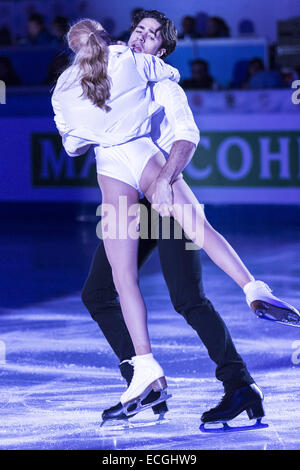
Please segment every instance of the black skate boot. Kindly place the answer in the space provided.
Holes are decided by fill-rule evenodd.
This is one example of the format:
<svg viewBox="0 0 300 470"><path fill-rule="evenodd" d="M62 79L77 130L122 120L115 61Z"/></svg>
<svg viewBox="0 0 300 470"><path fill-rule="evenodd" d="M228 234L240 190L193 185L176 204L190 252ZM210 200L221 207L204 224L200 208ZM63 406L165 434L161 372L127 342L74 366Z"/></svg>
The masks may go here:
<svg viewBox="0 0 300 470"><path fill-rule="evenodd" d="M227 422L235 418L244 411L247 412L249 419L257 419L255 427L267 427L267 425L261 423L261 419L265 415L262 403L263 399L263 393L255 383L250 385L246 385L242 387L226 393L219 404L215 407L206 412L204 412L201 418L202 423L199 430L206 432L213 431L204 427L205 424L218 423L222 423L224 427L222 430L240 430L252 428L255 426L248 426L237 428L230 428L227 424Z"/></svg>
<svg viewBox="0 0 300 470"><path fill-rule="evenodd" d="M120 401L118 404L110 408L103 411L102 416L102 421L101 426L103 426L106 421L111 420L127 420L131 417L135 416L138 413L131 413L129 416L124 413L124 409L122 404ZM133 376L133 367L130 360L126 360L119 364L119 367L122 375L125 379L129 387ZM153 413L158 416L158 421L162 421L166 412L168 412L168 408L165 401L152 406ZM151 391L148 395L143 401L144 404L153 402L157 399L158 392ZM129 408L128 411L132 411Z"/></svg>

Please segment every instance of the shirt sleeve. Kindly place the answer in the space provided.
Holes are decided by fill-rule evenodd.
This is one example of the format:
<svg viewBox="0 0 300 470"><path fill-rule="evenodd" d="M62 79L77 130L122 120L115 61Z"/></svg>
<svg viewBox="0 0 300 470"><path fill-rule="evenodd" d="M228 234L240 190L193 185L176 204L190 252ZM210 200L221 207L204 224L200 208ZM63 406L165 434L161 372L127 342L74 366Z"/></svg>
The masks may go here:
<svg viewBox="0 0 300 470"><path fill-rule="evenodd" d="M71 157L76 157L81 155L85 153L90 147L95 142L90 142L85 139L82 138L75 135L72 135L72 130L65 133L62 137L62 142L65 150L67 154Z"/></svg>
<svg viewBox="0 0 300 470"><path fill-rule="evenodd" d="M67 154L71 157L75 157L84 154L89 148L92 143L88 141L77 135L72 130L68 128L65 122L59 101L54 92L51 100L55 116L54 117L55 124L62 137L62 143L65 150Z"/></svg>
<svg viewBox="0 0 300 470"><path fill-rule="evenodd" d="M175 140L186 140L192 142L196 145L199 143L200 137L199 129L196 124L191 110L188 103L186 95L182 88L176 83L170 80L164 80L154 85L153 90L155 103L156 102L164 107L165 114L175 136Z"/></svg>
<svg viewBox="0 0 300 470"><path fill-rule="evenodd" d="M56 85L51 98L51 102L54 113L54 120L57 128L60 133L65 133L68 129L63 113L61 99L62 101L62 93L64 86L68 86L68 84L72 83L72 79L74 82L74 77L78 74L78 70L75 66L71 66L63 72L57 79Z"/></svg>
<svg viewBox="0 0 300 470"><path fill-rule="evenodd" d="M52 105L54 113L54 120L57 128L60 133L62 133L66 132L67 127L64 119L60 104L58 99L57 98L55 90L54 91L51 100Z"/></svg>
<svg viewBox="0 0 300 470"><path fill-rule="evenodd" d="M133 53L137 68L140 74L146 81L150 81L157 82L165 79L169 79L173 81L178 83L180 79L179 71L175 68L167 64L162 60L157 57L150 54L138 53L133 52Z"/></svg>

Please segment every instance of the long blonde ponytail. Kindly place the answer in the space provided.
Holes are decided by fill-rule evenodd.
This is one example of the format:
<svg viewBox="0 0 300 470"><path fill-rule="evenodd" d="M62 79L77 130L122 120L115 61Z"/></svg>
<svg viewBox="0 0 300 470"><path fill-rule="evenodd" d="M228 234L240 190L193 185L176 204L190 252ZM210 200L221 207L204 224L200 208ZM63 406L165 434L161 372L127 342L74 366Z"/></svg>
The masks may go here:
<svg viewBox="0 0 300 470"><path fill-rule="evenodd" d="M106 105L106 101L110 98L110 88L111 84L107 73L108 61L108 36L101 24L93 20L85 19L78 22L71 27L67 35L69 47L76 53L73 64L78 66L81 80L81 84L83 91L83 95L90 99L95 105L109 112L110 107Z"/></svg>

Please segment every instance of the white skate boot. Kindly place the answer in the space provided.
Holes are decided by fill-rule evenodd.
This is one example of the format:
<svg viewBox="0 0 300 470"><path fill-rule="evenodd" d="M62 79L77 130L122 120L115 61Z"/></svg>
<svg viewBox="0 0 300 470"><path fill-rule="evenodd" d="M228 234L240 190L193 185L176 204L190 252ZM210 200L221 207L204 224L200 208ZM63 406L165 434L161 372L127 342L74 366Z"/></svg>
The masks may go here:
<svg viewBox="0 0 300 470"><path fill-rule="evenodd" d="M134 374L129 387L121 396L120 401L123 406L123 413L128 417L137 414L138 412L167 400L172 396L167 394L167 384L163 370L156 360L153 357L152 353L144 355L134 356L132 360L134 368Z"/></svg>
<svg viewBox="0 0 300 470"><path fill-rule="evenodd" d="M246 295L246 299L249 306L260 318L278 322L287 325L300 327L300 313L296 308L286 302L281 300L273 295L272 296L272 291L268 285L261 281L251 281L244 286L243 290Z"/></svg>

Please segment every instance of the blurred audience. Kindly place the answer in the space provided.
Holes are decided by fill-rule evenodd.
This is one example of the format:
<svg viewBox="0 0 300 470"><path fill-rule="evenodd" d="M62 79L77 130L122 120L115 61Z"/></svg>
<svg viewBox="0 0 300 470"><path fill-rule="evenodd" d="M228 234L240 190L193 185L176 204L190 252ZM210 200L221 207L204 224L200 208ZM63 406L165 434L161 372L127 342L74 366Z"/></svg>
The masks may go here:
<svg viewBox="0 0 300 470"><path fill-rule="evenodd" d="M230 37L230 30L225 20L220 17L214 16L215 17L210 17L207 22L207 26L206 35L209 38L221 38Z"/></svg>
<svg viewBox="0 0 300 470"><path fill-rule="evenodd" d="M248 63L247 76L246 81L242 84L242 88L247 89L261 89L282 88L284 85L283 79L281 75L279 70L266 70L262 59L258 58L254 58Z"/></svg>
<svg viewBox="0 0 300 470"><path fill-rule="evenodd" d="M197 34L200 36L198 37L204 37L206 36L207 28L208 17L207 13L203 12L200 12L196 14L195 19L196 26L195 26Z"/></svg>
<svg viewBox="0 0 300 470"><path fill-rule="evenodd" d="M269 48L269 62L270 70L266 70L262 59L255 57L251 60L241 60L236 63L233 69L233 76L229 88L242 89L258 89L291 87L292 82L298 79L300 74L292 68L284 68L280 70L276 60L276 44L271 44ZM34 46L66 46L65 38L69 28L69 20L64 16L58 15L53 19L48 32L43 15L36 13L31 13L27 21L27 37L22 39L19 43ZM230 37L230 30L224 19L218 16L209 17L206 12L199 12L195 16L187 15L182 18L180 32L177 39L220 38ZM186 89L192 89L215 90L220 88L210 73L208 62L202 59L197 59L190 62L191 77L182 81L181 85ZM54 57L49 65L47 77L43 84L54 85L58 76L69 64L70 60L68 52L64 52ZM1 56L0 61L0 78L9 86L21 85L21 81L16 73L9 57ZM113 18L107 17L101 20L106 29L114 39L127 43L132 31L127 30L115 38L114 33L116 24ZM252 20L246 18L241 20L238 25L238 37L255 37L255 27ZM0 28L0 46L9 46L13 44L12 34L8 26L3 23ZM135 16L141 12L144 8L136 8L131 11L131 24ZM14 34L15 41L19 42Z"/></svg>
<svg viewBox="0 0 300 470"><path fill-rule="evenodd" d="M235 64L233 68L232 80L230 84L230 88L234 89L238 89L242 88L245 82L247 81L248 77L248 69L249 61L247 60L240 60L235 63Z"/></svg>
<svg viewBox="0 0 300 470"><path fill-rule="evenodd" d="M286 87L290 88L292 84L294 81L300 79L296 70L292 68L285 67L281 69L281 75L284 88L285 87Z"/></svg>
<svg viewBox="0 0 300 470"><path fill-rule="evenodd" d="M58 77L70 64L70 59L68 55L63 53L54 57L49 66L47 76L44 83L46 85L51 85L49 86L55 85L56 82Z"/></svg>
<svg viewBox="0 0 300 470"><path fill-rule="evenodd" d="M248 88L249 81L253 78L252 77L265 70L265 67L263 62L262 59L258 58L253 58L252 60L248 61L245 78L242 82L241 84L241 88Z"/></svg>
<svg viewBox="0 0 300 470"><path fill-rule="evenodd" d="M251 37L255 36L255 30L254 23L249 19L244 19L240 21L238 25L238 33L240 37Z"/></svg>
<svg viewBox="0 0 300 470"><path fill-rule="evenodd" d="M29 16L28 20L27 25L28 36L22 42L23 44L30 45L50 45L53 40L53 36L46 30L44 19L42 15L38 13L34 13Z"/></svg>
<svg viewBox="0 0 300 470"><path fill-rule="evenodd" d="M210 74L209 69L209 65L205 60L201 59L198 59L191 61L190 65L191 69L191 79L186 79L181 82L181 86L185 89L205 89L210 90L217 89L218 86Z"/></svg>
<svg viewBox="0 0 300 470"><path fill-rule="evenodd" d="M5 85L8 86L16 86L21 85L21 82L15 71L10 59L7 57L1 56L0 59L0 80L4 81Z"/></svg>
<svg viewBox="0 0 300 470"><path fill-rule="evenodd" d="M196 21L194 17L192 16L184 16L181 22L181 26L182 30L181 31L178 35L178 39L196 39L202 37L201 35L197 33L196 28Z"/></svg>
<svg viewBox="0 0 300 470"><path fill-rule="evenodd" d="M8 46L12 45L12 38L10 30L6 25L4 25L0 27L0 46Z"/></svg>
<svg viewBox="0 0 300 470"><path fill-rule="evenodd" d="M62 46L66 44L65 39L65 37L69 29L69 23L67 18L63 16L56 16L52 22L51 25L51 35L52 33L51 44L53 45Z"/></svg>

